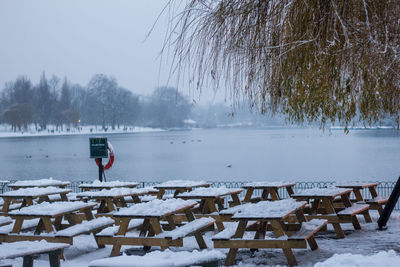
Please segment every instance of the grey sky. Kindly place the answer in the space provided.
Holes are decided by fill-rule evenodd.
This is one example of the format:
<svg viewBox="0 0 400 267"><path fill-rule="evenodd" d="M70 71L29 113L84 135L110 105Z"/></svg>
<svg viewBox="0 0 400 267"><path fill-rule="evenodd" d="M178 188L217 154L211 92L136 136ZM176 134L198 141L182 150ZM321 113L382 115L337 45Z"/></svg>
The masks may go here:
<svg viewBox="0 0 400 267"><path fill-rule="evenodd" d="M6 81L14 80L18 75L27 75L35 84L44 70L49 78L53 74L62 77L67 76L71 81L86 85L94 73L102 73L115 76L120 85L138 94L149 94L156 87L167 83L169 69L165 63L160 70L160 62L158 58L166 31L166 17L157 24L149 39L145 40L146 35L165 4L166 0L139 1L135 0L46 0L0 0L0 91ZM201 98L201 102L207 102L214 98L213 92L204 92ZM189 95L189 90L180 85L179 90L185 94ZM175 86L175 81L168 84ZM219 100L224 99L220 96L216 96ZM196 98L195 94L190 98Z"/></svg>

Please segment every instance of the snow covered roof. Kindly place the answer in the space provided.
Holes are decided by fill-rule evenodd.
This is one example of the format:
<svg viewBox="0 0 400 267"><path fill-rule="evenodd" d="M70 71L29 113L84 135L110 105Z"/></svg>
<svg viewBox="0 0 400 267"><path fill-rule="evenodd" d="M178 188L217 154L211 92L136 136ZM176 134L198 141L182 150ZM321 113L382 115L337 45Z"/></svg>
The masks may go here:
<svg viewBox="0 0 400 267"><path fill-rule="evenodd" d="M56 186L65 186L70 184L70 182L68 181L64 181L56 180L51 177L47 179L29 180L24 180L18 181L12 184L7 185L10 187L37 187Z"/></svg>
<svg viewBox="0 0 400 267"><path fill-rule="evenodd" d="M63 189L50 186L52 187L37 187L21 188L17 190L11 191L6 192L0 195L0 197L6 196L13 197L23 197L21 196L38 197L44 195L56 194L72 192L71 191L70 189Z"/></svg>
<svg viewBox="0 0 400 267"><path fill-rule="evenodd" d="M100 191L90 191L82 192L77 194L77 197L94 197L92 198L99 197L114 197L121 196L140 195L147 194L154 191L152 191L144 188L139 189L135 188L114 188L110 189L104 189Z"/></svg>
<svg viewBox="0 0 400 267"><path fill-rule="evenodd" d="M18 210L14 210L8 213L10 215L23 215L44 216L53 216L62 213L78 210L87 207L91 207L95 205L94 203L87 203L80 201L76 201L74 202L57 202L49 203L45 202L38 204L22 208Z"/></svg>
<svg viewBox="0 0 400 267"><path fill-rule="evenodd" d="M316 196L314 197L321 196L319 197L324 196L335 197L335 196L343 194L345 192L351 192L351 189L342 188L334 187L329 187L327 188L318 188L304 189L295 194L292 195L293 198L298 197L305 196L305 197L312 196Z"/></svg>
<svg viewBox="0 0 400 267"><path fill-rule="evenodd" d="M134 187L140 184L137 182L125 182L116 180L116 181L101 182L98 180L96 180L92 183L85 183L80 185L79 187L96 188L104 188L123 187Z"/></svg>
<svg viewBox="0 0 400 267"><path fill-rule="evenodd" d="M197 204L197 202L193 200L173 199L161 200L157 199L152 201L144 203L139 203L127 208L120 209L119 211L114 213L114 216L126 216L149 217L158 217L166 215L180 209L184 208L188 206L193 206Z"/></svg>
<svg viewBox="0 0 400 267"><path fill-rule="evenodd" d="M243 186L244 188L249 187L280 187L293 186L297 183L293 182L288 182L280 181L272 182L262 181L260 182L253 182L245 183Z"/></svg>
<svg viewBox="0 0 400 267"><path fill-rule="evenodd" d="M197 187L207 186L211 185L205 181L200 181L182 180L170 180L156 185L153 187L158 188L178 188Z"/></svg>
<svg viewBox="0 0 400 267"><path fill-rule="evenodd" d="M269 218L281 218L286 216L292 213L297 209L305 205L307 203L304 201L297 201L293 199L289 198L289 199L280 200L276 201L263 201L256 203L249 203L245 207L245 209L241 209L232 216L233 219L242 218L258 219Z"/></svg>
<svg viewBox="0 0 400 267"><path fill-rule="evenodd" d="M186 192L178 194L177 197L214 197L226 195L233 193L239 193L244 190L240 188L227 188L221 187L219 188L196 188L190 192Z"/></svg>

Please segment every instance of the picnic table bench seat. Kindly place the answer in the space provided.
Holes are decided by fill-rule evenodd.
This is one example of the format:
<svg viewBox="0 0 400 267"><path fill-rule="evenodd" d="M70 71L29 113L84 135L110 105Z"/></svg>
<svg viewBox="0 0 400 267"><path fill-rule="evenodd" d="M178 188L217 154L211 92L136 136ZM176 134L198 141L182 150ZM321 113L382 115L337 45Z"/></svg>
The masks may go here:
<svg viewBox="0 0 400 267"><path fill-rule="evenodd" d="M9 217L4 216L0 216L0 226L2 226L10 224L14 221Z"/></svg>
<svg viewBox="0 0 400 267"><path fill-rule="evenodd" d="M96 234L96 236L113 236L117 234L119 229L119 226L111 226L106 228L105 228L101 231ZM143 224L144 220L145 219L134 219L130 221L128 226L127 231L130 231L141 226Z"/></svg>
<svg viewBox="0 0 400 267"><path fill-rule="evenodd" d="M90 262L89 267L144 267L142 266L151 267L157 267L161 266L166 267L175 267L196 266L213 267L219 266L219 261L225 258L225 254L217 250L187 251L173 252L168 249L164 251L156 251L148 253L143 256L127 256L127 255L109 258L101 259Z"/></svg>
<svg viewBox="0 0 400 267"><path fill-rule="evenodd" d="M376 210L378 211L380 215L382 215L383 209L382 205L386 205L386 202L387 204L389 198L387 197L378 196L376 197L371 199L367 199L364 201L365 203L370 205L370 209L372 210ZM361 201L360 203L362 203Z"/></svg>
<svg viewBox="0 0 400 267"><path fill-rule="evenodd" d="M222 231L221 231L212 237L212 240L226 240L230 239L235 235L238 224L238 222L234 222L224 225L225 229ZM258 221L249 221L247 224L246 229L258 223L256 222Z"/></svg>
<svg viewBox="0 0 400 267"><path fill-rule="evenodd" d="M160 238L175 239L180 239L190 235L198 233L199 235L202 230L206 229L215 223L215 221L213 218L203 217L204 218L197 219L187 223L170 231L165 231L156 236L156 237Z"/></svg>
<svg viewBox="0 0 400 267"><path fill-rule="evenodd" d="M10 243L6 243L0 244L0 260L7 259L11 259L19 257L23 257L23 267L32 267L33 265L34 255L38 254L42 254L46 253L49 254L49 259L50 267L60 267L60 259L63 254L63 249L69 247L69 245L60 243L49 243L43 240L41 241L23 241Z"/></svg>

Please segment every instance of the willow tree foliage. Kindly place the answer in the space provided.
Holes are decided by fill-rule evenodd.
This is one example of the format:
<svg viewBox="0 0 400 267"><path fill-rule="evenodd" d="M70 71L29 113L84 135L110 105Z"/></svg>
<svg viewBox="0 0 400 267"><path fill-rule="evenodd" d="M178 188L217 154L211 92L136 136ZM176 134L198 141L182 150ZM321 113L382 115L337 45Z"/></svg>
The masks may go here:
<svg viewBox="0 0 400 267"><path fill-rule="evenodd" d="M377 1L373 0L171 0L167 7L171 15L170 34L167 38L166 47L174 46L174 68L182 75L190 75L190 80L198 90L212 85L215 90L225 86L234 102L244 99L249 99L252 107L263 113L268 111L284 113L291 122L318 122L322 126L329 122L336 122L348 126L357 121L369 124L378 122L385 117L390 117L399 123L400 95L400 1L396 0Z"/></svg>

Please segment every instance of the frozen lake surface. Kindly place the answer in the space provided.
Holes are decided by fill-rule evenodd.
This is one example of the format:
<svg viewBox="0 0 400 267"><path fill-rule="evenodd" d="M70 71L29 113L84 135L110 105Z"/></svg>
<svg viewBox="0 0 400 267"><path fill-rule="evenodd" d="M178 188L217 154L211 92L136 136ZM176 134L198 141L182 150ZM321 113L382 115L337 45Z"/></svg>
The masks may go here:
<svg viewBox="0 0 400 267"><path fill-rule="evenodd" d="M277 128L273 129L214 129L107 135L115 150L115 163L111 170L106 172L108 180L164 181L170 179L196 179L212 181L240 181L263 180L273 181L284 180L297 181L396 180L400 173L400 134L393 130L353 130L346 136L341 129L328 132L323 132L317 129L296 129ZM0 180L54 178L73 181L94 180L97 176L97 168L93 160L89 159L89 135L84 135L67 136L0 138Z"/></svg>

